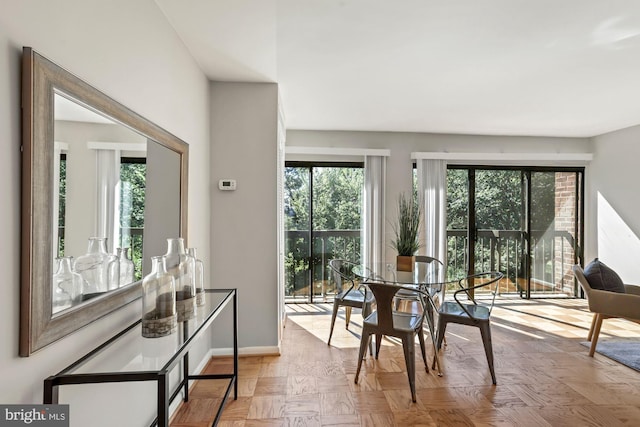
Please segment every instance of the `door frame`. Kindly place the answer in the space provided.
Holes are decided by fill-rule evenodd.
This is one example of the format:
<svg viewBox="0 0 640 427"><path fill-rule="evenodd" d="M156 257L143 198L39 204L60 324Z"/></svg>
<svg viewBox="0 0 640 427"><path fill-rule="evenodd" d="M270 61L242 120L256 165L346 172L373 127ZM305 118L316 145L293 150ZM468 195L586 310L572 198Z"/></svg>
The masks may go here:
<svg viewBox="0 0 640 427"><path fill-rule="evenodd" d="M525 228L523 232L525 237L523 249L524 253L524 269L526 273L526 287L524 292L520 291L520 296L525 299L531 299L532 266L531 261L531 226L532 196L531 176L532 172L565 172L576 173L576 183L577 187L575 205L576 218L574 232L578 239L574 247L574 262L578 263L582 258L584 242L584 207L585 185L585 167L581 166L572 167L538 166L488 165L476 165L448 164L447 169L457 169L468 170L468 189L467 242L467 274L475 274L475 247L477 238L476 203L475 197L476 177L476 170L516 170L523 173L521 181L523 187L521 193L525 193L523 207L526 211L523 212ZM574 296L578 296L578 286L574 283Z"/></svg>
<svg viewBox="0 0 640 427"><path fill-rule="evenodd" d="M316 237L313 228L313 168L355 168L364 169L364 161L285 161L285 169L290 167L305 168L309 170L309 205L308 209L309 225L308 235L309 243L306 260L306 270L307 282L309 286L309 292L305 301L288 301L287 304L296 304L315 303L314 297L313 280L313 255L315 252L315 246L314 237ZM286 225L283 223L283 233L287 233ZM282 285L286 286L286 277Z"/></svg>

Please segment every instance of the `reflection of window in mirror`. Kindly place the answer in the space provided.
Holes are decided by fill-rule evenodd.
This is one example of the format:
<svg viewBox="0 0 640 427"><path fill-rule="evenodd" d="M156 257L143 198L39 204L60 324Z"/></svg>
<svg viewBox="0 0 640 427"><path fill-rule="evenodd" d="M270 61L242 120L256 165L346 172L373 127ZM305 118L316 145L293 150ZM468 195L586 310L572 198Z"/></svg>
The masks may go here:
<svg viewBox="0 0 640 427"><path fill-rule="evenodd" d="M134 264L134 280L142 280L142 272L144 229L145 196L146 180L146 158L140 157L122 157L120 161L120 204L119 209L120 213L119 242L121 248L129 248L129 256Z"/></svg>
<svg viewBox="0 0 640 427"><path fill-rule="evenodd" d="M61 258L65 256L64 251L65 207L66 209L66 172L68 144L56 141L54 145L54 182L58 184L53 186L53 196L52 200L54 201L53 212L54 216L53 221L53 253L55 258ZM57 266L54 263L54 268Z"/></svg>

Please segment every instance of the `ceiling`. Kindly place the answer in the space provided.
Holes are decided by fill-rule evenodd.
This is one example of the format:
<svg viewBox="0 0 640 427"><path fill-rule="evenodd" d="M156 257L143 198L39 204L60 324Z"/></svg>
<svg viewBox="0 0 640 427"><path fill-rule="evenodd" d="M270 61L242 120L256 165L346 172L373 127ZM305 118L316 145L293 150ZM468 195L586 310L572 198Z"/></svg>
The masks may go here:
<svg viewBox="0 0 640 427"><path fill-rule="evenodd" d="M640 124L640 0L590 0L188 0L155 0L208 78L221 81L276 82L279 87L288 129L397 131L410 132L588 137Z"/></svg>

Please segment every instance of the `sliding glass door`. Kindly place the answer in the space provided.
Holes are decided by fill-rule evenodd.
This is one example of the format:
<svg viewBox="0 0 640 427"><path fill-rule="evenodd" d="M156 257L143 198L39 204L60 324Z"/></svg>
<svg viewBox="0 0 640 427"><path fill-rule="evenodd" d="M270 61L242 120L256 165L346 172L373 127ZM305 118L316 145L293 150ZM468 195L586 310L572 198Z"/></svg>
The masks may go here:
<svg viewBox="0 0 640 427"><path fill-rule="evenodd" d="M526 265L526 233L527 219L526 204L527 196L525 171L519 170L493 170L471 169L470 173L475 192L474 202L475 209L470 212L473 237L470 241L471 264L474 272L493 271L504 272L505 280L501 281L500 292L522 292L525 288L528 275Z"/></svg>
<svg viewBox="0 0 640 427"><path fill-rule="evenodd" d="M533 294L556 295L574 295L576 291L572 267L577 261L582 241L582 198L583 192L582 173L574 171L531 171L531 275L528 291Z"/></svg>
<svg viewBox="0 0 640 427"><path fill-rule="evenodd" d="M582 169L457 167L450 167L447 180L448 218L448 277L460 277L465 274L494 270L503 272L507 280L502 281L500 293L517 293L526 298L538 295L574 296L576 291L570 268L576 262L582 238Z"/></svg>
<svg viewBox="0 0 640 427"><path fill-rule="evenodd" d="M285 228L285 302L318 302L331 300L335 292L327 262L336 257L356 262L360 262L360 236L363 186L363 163L326 163L286 162L285 167L285 189L284 206Z"/></svg>

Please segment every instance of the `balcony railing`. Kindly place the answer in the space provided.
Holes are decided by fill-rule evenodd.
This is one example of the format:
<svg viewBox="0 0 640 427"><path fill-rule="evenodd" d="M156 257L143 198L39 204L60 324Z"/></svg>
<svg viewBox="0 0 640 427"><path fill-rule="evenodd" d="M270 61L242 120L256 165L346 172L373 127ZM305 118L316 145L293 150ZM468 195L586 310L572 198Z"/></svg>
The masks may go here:
<svg viewBox="0 0 640 427"><path fill-rule="evenodd" d="M289 300L296 300L303 299L308 301L310 290L313 292L314 300L326 300L331 299L335 291L335 287L329 269L329 260L336 258L345 259L355 262L360 262L360 247L361 243L360 230L325 230L312 232L295 230L285 232L285 246L286 250L285 261L285 297ZM313 238L313 252L311 255L309 242L309 238ZM308 283L313 283L311 290Z"/></svg>
<svg viewBox="0 0 640 427"><path fill-rule="evenodd" d="M313 232L296 230L285 232L285 281L287 301L309 301L309 295L312 291L314 301L324 301L331 300L335 290L328 266L329 261L335 257L356 262L360 262L360 230L326 230ZM571 269L575 259L575 242L572 235L565 231L547 231L543 232L532 232L531 267L531 293L553 293L573 296L575 287ZM496 270L504 272L508 285L501 288L501 292L516 292L522 294L526 292L527 280L527 261L526 232L513 230L478 230L475 253L476 271ZM463 277L466 273L468 263L467 248L467 230L448 230L447 235L448 253L447 278ZM309 238L313 238L313 253L310 254Z"/></svg>
<svg viewBox="0 0 640 427"><path fill-rule="evenodd" d="M531 231L531 279L530 284L532 293L553 293L574 296L575 286L571 269L576 259L576 243L574 238L568 231ZM527 285L527 252L526 232L515 230L478 230L477 235L475 254L476 271L498 270L504 273L510 284L501 291L525 293ZM465 271L468 264L467 248L467 230L449 230L447 234L448 244L448 277L456 277Z"/></svg>

